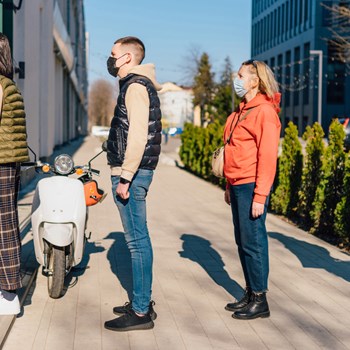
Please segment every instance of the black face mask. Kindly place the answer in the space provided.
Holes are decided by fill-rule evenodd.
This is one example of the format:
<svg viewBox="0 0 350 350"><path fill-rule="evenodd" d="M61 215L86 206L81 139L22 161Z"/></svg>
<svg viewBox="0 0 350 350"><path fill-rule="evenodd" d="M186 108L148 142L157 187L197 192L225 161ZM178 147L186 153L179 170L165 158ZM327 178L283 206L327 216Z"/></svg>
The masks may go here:
<svg viewBox="0 0 350 350"><path fill-rule="evenodd" d="M118 77L117 76L119 70L119 67L114 66L116 65L117 58L110 56L107 60L107 69L109 73L110 74L114 77Z"/></svg>
<svg viewBox="0 0 350 350"><path fill-rule="evenodd" d="M126 55L128 54L126 53L121 56L117 58L110 56L107 60L107 69L109 73L110 74L114 77L117 77L118 72L120 68L121 67L116 67L116 61Z"/></svg>

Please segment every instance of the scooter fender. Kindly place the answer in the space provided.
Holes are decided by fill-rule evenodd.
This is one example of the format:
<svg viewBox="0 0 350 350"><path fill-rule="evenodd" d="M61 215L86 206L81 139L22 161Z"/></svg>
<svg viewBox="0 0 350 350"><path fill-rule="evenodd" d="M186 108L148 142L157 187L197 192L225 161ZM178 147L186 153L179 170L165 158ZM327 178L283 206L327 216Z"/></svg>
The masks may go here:
<svg viewBox="0 0 350 350"><path fill-rule="evenodd" d="M39 181L34 195L31 220L33 233L34 247L37 261L42 265L45 265L44 254L44 239L53 245L62 246L66 246L73 243L74 255L74 259L73 266L78 264L82 258L85 239L86 208L83 183L79 180L62 176L53 176Z"/></svg>

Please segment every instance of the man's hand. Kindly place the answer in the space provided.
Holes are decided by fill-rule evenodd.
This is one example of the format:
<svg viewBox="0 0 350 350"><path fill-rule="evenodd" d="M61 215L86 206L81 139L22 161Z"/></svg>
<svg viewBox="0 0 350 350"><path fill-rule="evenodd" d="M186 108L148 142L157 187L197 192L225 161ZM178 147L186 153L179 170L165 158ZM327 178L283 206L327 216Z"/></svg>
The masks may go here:
<svg viewBox="0 0 350 350"><path fill-rule="evenodd" d="M257 202L253 202L252 205L252 216L253 218L257 218L263 214L264 213L265 205Z"/></svg>
<svg viewBox="0 0 350 350"><path fill-rule="evenodd" d="M230 192L229 188L228 190L227 188L226 191L224 193L224 198L225 202L229 205L231 205Z"/></svg>
<svg viewBox="0 0 350 350"><path fill-rule="evenodd" d="M126 183L126 184L119 183L116 190L117 195L121 198L125 200L126 199L128 199L130 195L129 190L130 183Z"/></svg>

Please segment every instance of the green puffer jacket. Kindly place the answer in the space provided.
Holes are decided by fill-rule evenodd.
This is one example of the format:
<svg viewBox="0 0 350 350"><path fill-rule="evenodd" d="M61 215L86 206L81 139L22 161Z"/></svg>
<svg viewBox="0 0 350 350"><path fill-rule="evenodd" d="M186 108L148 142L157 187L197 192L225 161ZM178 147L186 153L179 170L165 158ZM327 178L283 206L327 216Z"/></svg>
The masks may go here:
<svg viewBox="0 0 350 350"><path fill-rule="evenodd" d="M29 160L27 144L26 123L23 99L15 83L10 79L4 76L0 75L0 82L3 92L3 97L1 114L0 119L0 164L16 162L24 162Z"/></svg>

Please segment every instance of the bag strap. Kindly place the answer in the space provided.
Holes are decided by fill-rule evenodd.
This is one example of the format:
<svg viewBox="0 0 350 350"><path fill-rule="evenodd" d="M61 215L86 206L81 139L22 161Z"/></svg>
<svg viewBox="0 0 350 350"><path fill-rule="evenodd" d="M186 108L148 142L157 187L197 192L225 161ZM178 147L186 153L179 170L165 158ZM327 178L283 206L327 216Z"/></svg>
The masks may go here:
<svg viewBox="0 0 350 350"><path fill-rule="evenodd" d="M240 118L243 111L243 110L240 112L238 116L235 124L232 130L232 126L235 119L234 117L232 121L231 123L230 130L230 132L229 137L227 139L225 143L225 145L229 143L233 134L234 131L239 121L240 122L241 122L246 119L246 118L251 111L257 107L252 107L244 114L242 118Z"/></svg>

